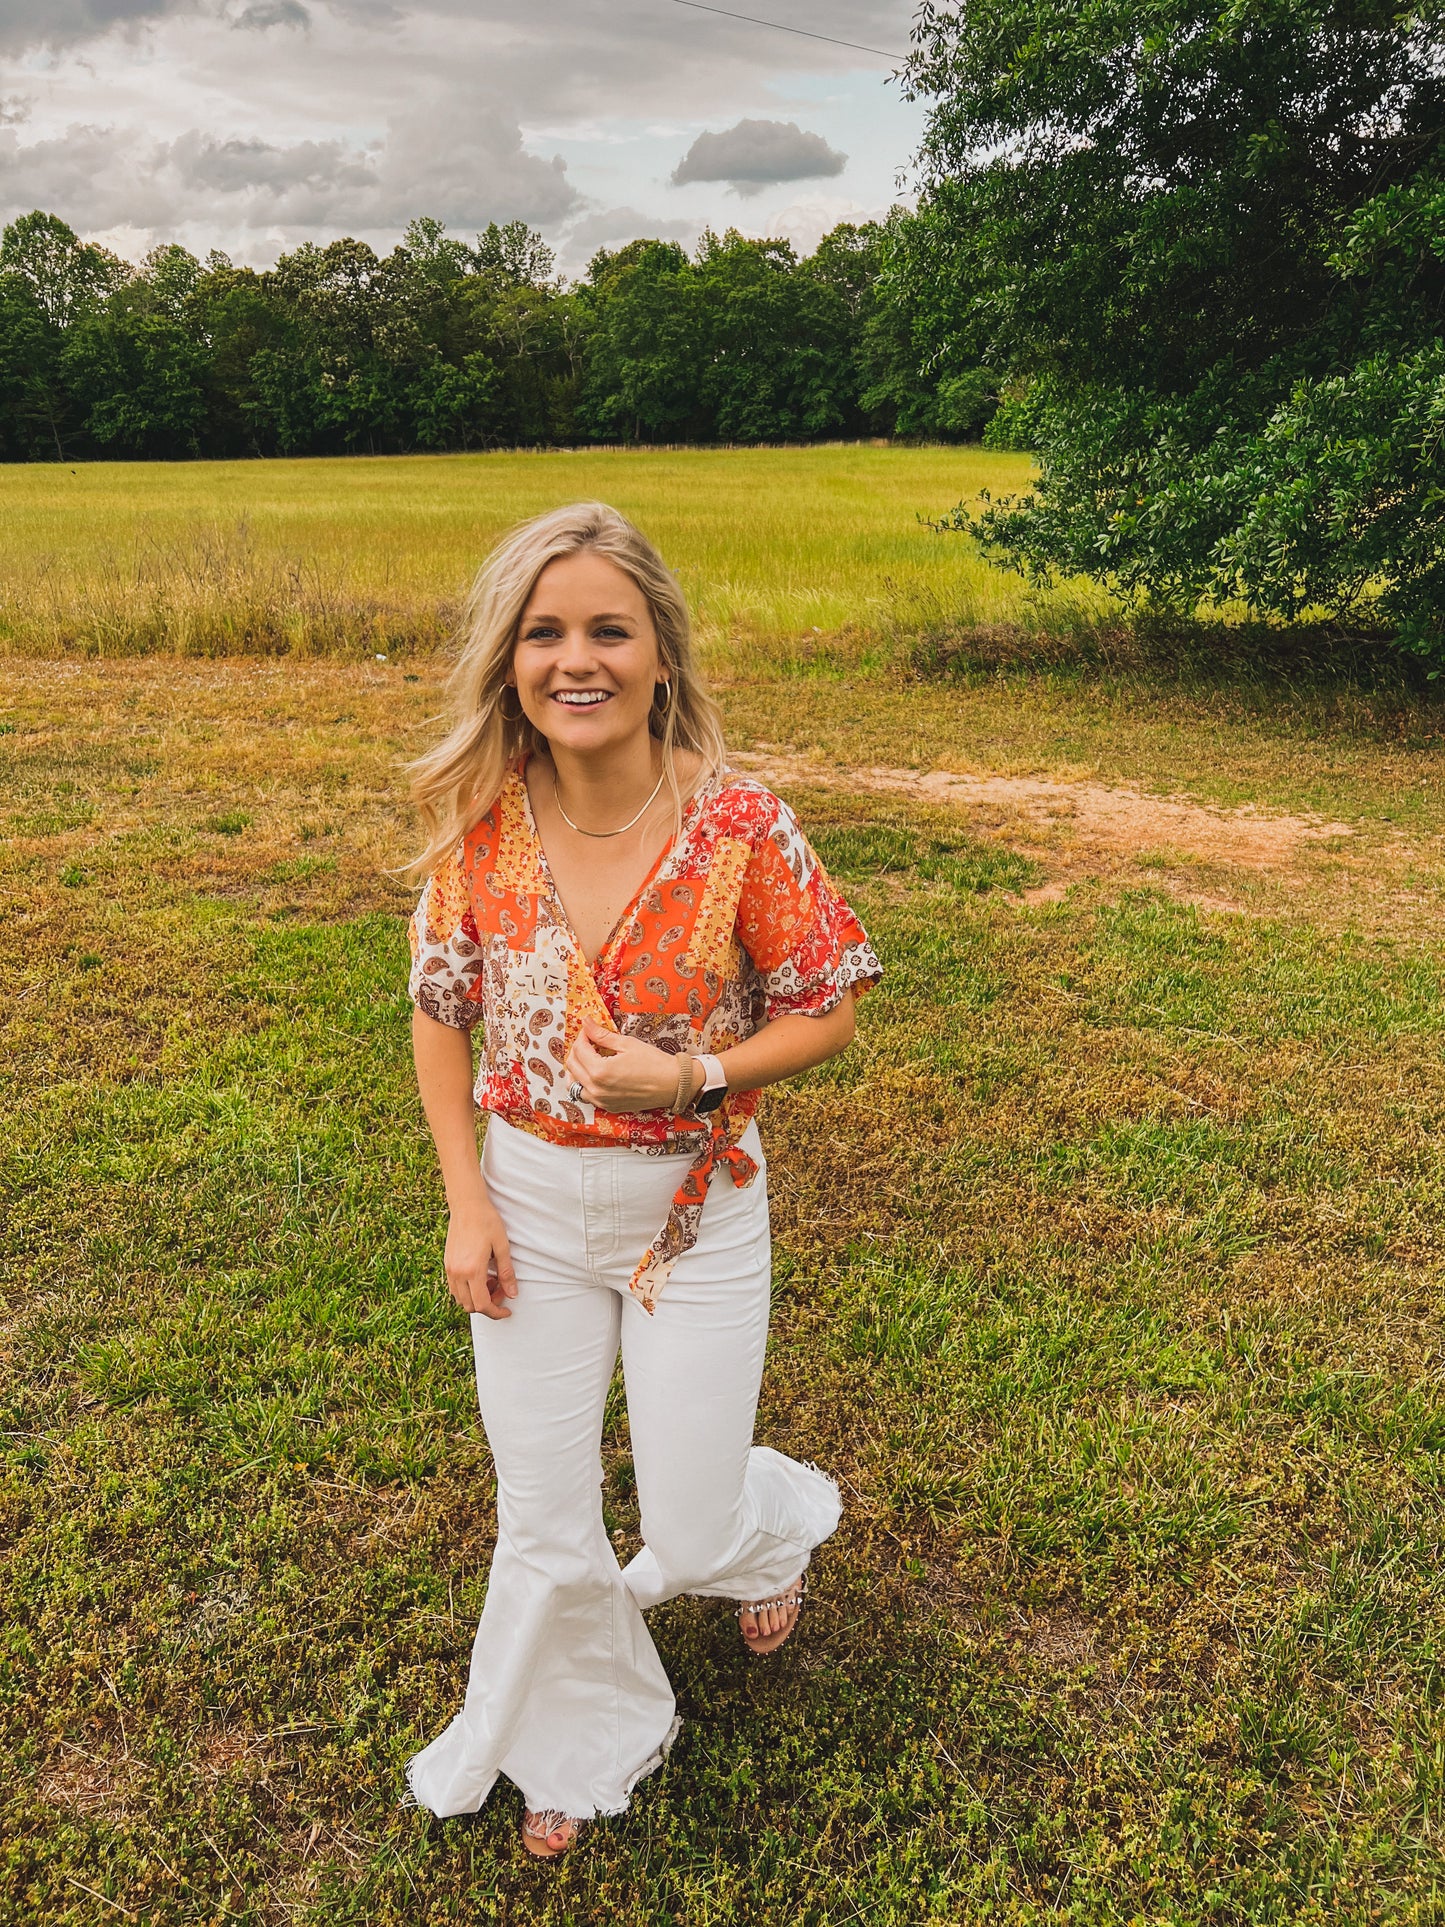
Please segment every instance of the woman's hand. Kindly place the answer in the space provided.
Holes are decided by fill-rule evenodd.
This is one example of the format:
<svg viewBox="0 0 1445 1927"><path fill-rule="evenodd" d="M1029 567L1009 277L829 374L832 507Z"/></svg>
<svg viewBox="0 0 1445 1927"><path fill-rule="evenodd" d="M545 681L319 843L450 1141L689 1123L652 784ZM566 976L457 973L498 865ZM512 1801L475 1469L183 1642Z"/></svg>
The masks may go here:
<svg viewBox="0 0 1445 1927"><path fill-rule="evenodd" d="M681 1058L635 1037L624 1035L586 1018L566 1062L566 1069L581 1087L585 1099L606 1112L638 1112L671 1107L678 1088Z"/></svg>
<svg viewBox="0 0 1445 1927"><path fill-rule="evenodd" d="M505 1230L487 1192L479 1164L472 1085L473 1062L470 1033L439 1022L418 1009L413 1012L413 1040L419 1092L437 1148L450 1212L444 1260L449 1291L463 1310L499 1319L511 1316L505 1301L516 1295L517 1287Z"/></svg>
<svg viewBox="0 0 1445 1927"><path fill-rule="evenodd" d="M451 1214L445 1248L445 1269L450 1293L464 1311L496 1319L510 1318L511 1312L505 1301L516 1296L517 1286L506 1234L499 1214L490 1205L469 1207Z"/></svg>

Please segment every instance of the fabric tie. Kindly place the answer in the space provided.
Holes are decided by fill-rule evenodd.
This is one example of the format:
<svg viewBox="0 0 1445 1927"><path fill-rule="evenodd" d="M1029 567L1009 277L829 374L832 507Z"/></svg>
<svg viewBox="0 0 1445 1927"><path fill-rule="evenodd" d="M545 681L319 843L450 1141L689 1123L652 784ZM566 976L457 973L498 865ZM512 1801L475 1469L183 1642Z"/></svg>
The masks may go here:
<svg viewBox="0 0 1445 1927"><path fill-rule="evenodd" d="M690 1164L672 1202L667 1220L634 1271L628 1287L650 1316L654 1313L657 1298L678 1260L697 1244L702 1210L714 1168L724 1165L735 1187L742 1189L754 1182L759 1168L756 1159L726 1137L726 1121L720 1113L714 1119L706 1143Z"/></svg>

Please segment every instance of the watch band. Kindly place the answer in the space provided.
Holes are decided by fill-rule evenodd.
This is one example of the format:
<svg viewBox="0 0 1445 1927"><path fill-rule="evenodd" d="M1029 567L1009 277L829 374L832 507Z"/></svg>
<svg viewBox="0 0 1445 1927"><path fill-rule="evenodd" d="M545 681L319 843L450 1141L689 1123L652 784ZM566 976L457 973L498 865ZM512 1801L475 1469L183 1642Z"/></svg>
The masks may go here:
<svg viewBox="0 0 1445 1927"><path fill-rule="evenodd" d="M707 1114L717 1109L723 1102L728 1094L726 1073L719 1057L711 1054L699 1054L696 1060L702 1068L704 1075L702 1089L693 1101L693 1111L698 1114Z"/></svg>

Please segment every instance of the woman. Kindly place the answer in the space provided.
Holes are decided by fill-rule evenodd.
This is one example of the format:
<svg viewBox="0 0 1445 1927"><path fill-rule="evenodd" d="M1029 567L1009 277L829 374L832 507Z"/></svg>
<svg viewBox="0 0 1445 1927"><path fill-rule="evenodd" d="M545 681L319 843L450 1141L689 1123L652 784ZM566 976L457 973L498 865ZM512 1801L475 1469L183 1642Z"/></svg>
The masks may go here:
<svg viewBox="0 0 1445 1927"><path fill-rule="evenodd" d="M539 517L506 537L478 576L452 689L457 719L447 738L414 766L414 793L431 839L416 869L427 878L411 926L414 1059L450 1208L444 1263L451 1293L471 1318L480 1407L498 1478L498 1538L462 1712L407 1768L415 1798L438 1815L477 1810L501 1771L524 1793L523 1844L540 1857L563 1852L590 1816L623 1811L633 1784L660 1762L677 1730L673 1697L641 1612L681 1592L732 1598L750 1650L772 1652L793 1630L811 1552L838 1523L837 1488L817 1470L750 1443L767 1335L770 1257L763 1154L753 1119L759 1088L831 1059L853 1038L853 997L881 974L864 934L777 797L726 770L718 713L699 682L680 590L646 539L611 508L585 503ZM600 1447L604 1404L620 1344L645 1546L622 1571L602 1525ZM484 1043L474 1091L470 1030L480 1022ZM491 1113L479 1166L474 1109Z"/></svg>

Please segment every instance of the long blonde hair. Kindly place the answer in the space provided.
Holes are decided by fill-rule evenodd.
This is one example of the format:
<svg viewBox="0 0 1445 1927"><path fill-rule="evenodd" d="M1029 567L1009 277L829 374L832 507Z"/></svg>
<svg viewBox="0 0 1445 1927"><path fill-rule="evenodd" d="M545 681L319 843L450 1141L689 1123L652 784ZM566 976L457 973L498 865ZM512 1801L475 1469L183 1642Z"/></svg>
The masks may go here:
<svg viewBox="0 0 1445 1927"><path fill-rule="evenodd" d="M619 512L601 502L583 502L556 509L521 524L503 538L480 568L464 609L462 647L446 688L452 724L444 739L409 766L412 796L422 820L427 843L408 868L416 880L430 874L494 803L511 762L545 745L545 737L522 714L515 720L501 708L521 617L541 571L552 562L586 550L607 558L631 578L646 600L656 631L661 666L671 681L665 707L654 701L649 718L650 734L661 742L663 764L680 824L683 798L674 760L677 749L693 750L702 759L701 781L721 770L725 757L720 712L705 687L696 662L687 607L679 585L647 538Z"/></svg>

